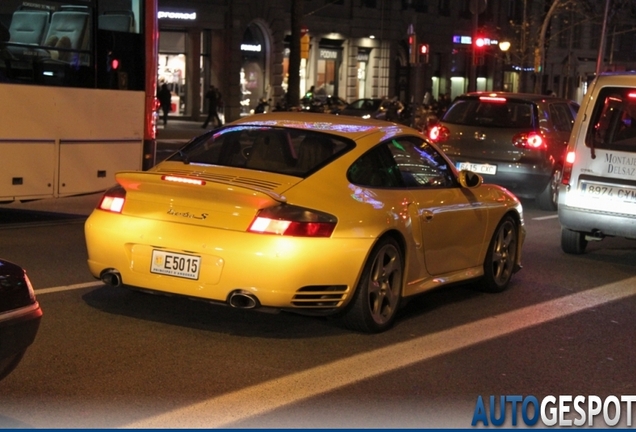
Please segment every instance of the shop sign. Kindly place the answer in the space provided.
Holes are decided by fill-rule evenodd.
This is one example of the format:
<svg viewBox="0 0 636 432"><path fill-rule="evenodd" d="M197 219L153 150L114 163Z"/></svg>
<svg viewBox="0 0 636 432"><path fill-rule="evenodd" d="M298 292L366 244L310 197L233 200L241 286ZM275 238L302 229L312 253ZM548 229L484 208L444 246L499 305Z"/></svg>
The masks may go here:
<svg viewBox="0 0 636 432"><path fill-rule="evenodd" d="M181 20L190 21L194 21L197 17L197 13L194 11L185 11L181 12L171 11L158 11L157 19L162 19Z"/></svg>
<svg viewBox="0 0 636 432"><path fill-rule="evenodd" d="M357 56L357 61L360 62L368 62L370 57L370 55L369 51L363 50L365 51L360 51L359 49Z"/></svg>
<svg viewBox="0 0 636 432"><path fill-rule="evenodd" d="M252 44L245 43L241 44L241 51L254 52L260 52L262 51L261 44Z"/></svg>
<svg viewBox="0 0 636 432"><path fill-rule="evenodd" d="M339 51L335 50L321 49L319 51L319 57L320 59L331 60L336 60L338 59Z"/></svg>
<svg viewBox="0 0 636 432"><path fill-rule="evenodd" d="M472 43L472 37L470 36L466 36L454 35L453 38L453 44L471 45ZM487 38L483 38L485 43L485 45L498 45L498 40L494 39Z"/></svg>

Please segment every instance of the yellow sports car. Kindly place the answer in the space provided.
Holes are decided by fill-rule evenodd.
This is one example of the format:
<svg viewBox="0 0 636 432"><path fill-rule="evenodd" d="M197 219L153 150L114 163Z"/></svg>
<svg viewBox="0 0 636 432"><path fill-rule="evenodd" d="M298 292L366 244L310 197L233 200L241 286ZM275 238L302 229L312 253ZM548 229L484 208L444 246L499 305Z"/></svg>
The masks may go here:
<svg viewBox="0 0 636 432"><path fill-rule="evenodd" d="M365 332L379 332L391 327L402 299L447 284L473 279L486 291L503 291L520 266L521 248L525 235L521 204L515 196L499 186L482 184L481 177L468 171L457 172L451 161L414 129L388 122L322 114L283 112L247 117L193 139L175 154L148 171L121 172L116 175L117 186L107 191L84 225L90 272L105 283L187 296L227 304L238 309L271 308L308 314L335 315L349 328Z"/></svg>

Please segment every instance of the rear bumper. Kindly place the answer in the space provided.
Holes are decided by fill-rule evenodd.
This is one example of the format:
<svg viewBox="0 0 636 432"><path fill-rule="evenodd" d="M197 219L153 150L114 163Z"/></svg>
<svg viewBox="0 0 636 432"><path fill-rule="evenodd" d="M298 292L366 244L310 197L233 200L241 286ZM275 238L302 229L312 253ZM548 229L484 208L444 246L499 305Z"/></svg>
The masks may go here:
<svg viewBox="0 0 636 432"><path fill-rule="evenodd" d="M34 341L39 328L42 312L38 302L34 304L15 310L0 314L0 359L4 359L27 349Z"/></svg>
<svg viewBox="0 0 636 432"><path fill-rule="evenodd" d="M606 211L594 210L580 208L559 204L558 211L559 221L562 227L575 231L605 236L612 236L636 239L636 219L633 215L619 214Z"/></svg>
<svg viewBox="0 0 636 432"><path fill-rule="evenodd" d="M177 223L154 221L103 212L94 212L86 222L85 229L89 271L98 279L105 270L113 269L119 272L124 285L226 303L232 291L239 290L249 293L258 299L259 304L264 307L303 309L320 307L319 300L299 306L297 299L298 289L320 290L339 286L338 292L344 292L336 307L344 306L352 293L374 239L304 238L257 234ZM153 249L198 256L201 260L198 280L150 272Z"/></svg>

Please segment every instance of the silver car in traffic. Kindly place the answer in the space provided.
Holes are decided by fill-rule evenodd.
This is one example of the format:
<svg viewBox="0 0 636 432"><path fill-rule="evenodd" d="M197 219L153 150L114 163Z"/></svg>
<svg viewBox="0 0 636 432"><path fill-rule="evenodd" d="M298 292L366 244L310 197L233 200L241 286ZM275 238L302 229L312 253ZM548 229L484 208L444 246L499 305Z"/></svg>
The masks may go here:
<svg viewBox="0 0 636 432"><path fill-rule="evenodd" d="M557 210L558 188L560 182L566 147L578 108L577 104L566 99L542 95L498 92L476 92L463 95L455 99L439 123L429 127L427 134L429 139L438 144L460 169L467 169L482 175L484 182L498 184L508 189L521 198L535 199L542 210Z"/></svg>

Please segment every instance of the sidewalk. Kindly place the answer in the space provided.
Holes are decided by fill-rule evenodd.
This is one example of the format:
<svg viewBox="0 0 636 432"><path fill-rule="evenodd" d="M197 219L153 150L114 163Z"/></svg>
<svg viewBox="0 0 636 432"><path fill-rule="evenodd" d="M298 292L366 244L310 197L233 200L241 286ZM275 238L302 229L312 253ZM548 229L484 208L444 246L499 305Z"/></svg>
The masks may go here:
<svg viewBox="0 0 636 432"><path fill-rule="evenodd" d="M188 140L202 134L207 130L201 127L203 123L202 121L185 120L176 118L169 118L166 127L159 123L157 131L157 141Z"/></svg>

